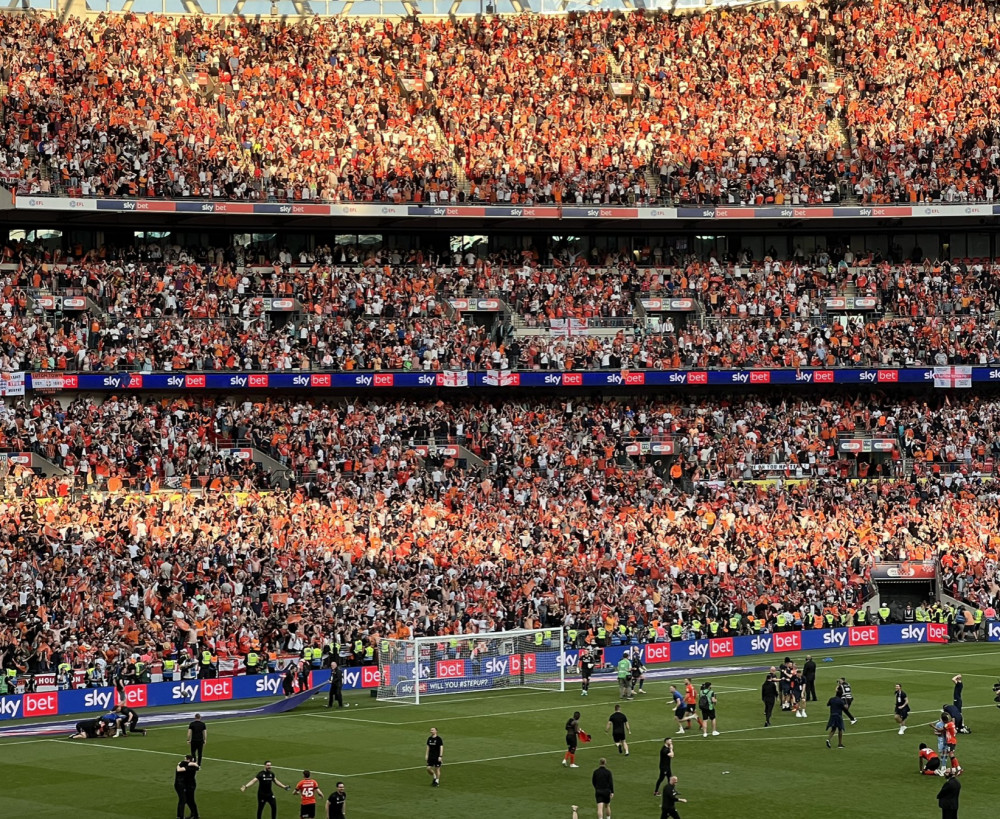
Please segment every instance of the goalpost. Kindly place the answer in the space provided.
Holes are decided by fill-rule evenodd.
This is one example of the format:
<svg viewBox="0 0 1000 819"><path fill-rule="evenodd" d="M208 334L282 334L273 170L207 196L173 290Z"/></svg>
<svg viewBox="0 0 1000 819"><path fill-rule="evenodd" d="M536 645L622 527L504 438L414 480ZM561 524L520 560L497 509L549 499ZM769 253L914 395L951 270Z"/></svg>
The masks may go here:
<svg viewBox="0 0 1000 819"><path fill-rule="evenodd" d="M429 696L512 687L556 691L565 691L566 658L562 628L554 628L416 638L408 640L384 639L380 641L378 654L379 668L377 699L406 704L419 704L422 699Z"/></svg>

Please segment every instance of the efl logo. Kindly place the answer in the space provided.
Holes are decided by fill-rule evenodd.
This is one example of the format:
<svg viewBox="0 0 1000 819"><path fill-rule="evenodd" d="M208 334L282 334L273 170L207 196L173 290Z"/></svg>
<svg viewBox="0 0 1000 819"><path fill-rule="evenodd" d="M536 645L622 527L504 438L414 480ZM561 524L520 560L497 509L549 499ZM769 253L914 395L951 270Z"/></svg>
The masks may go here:
<svg viewBox="0 0 1000 819"><path fill-rule="evenodd" d="M877 381L880 383L897 383L899 380L899 370L879 370L877 373Z"/></svg>
<svg viewBox="0 0 1000 819"><path fill-rule="evenodd" d="M927 638L928 642L939 643L948 643L948 629L947 624L935 623L927 623Z"/></svg>
<svg viewBox="0 0 1000 819"><path fill-rule="evenodd" d="M58 714L58 695L54 692L49 693L33 693L25 694L23 699L24 717L47 716Z"/></svg>
<svg viewBox="0 0 1000 819"><path fill-rule="evenodd" d="M126 686L126 704L130 706L139 707L147 707L147 690L146 685L134 685Z"/></svg>
<svg viewBox="0 0 1000 819"><path fill-rule="evenodd" d="M750 384L769 384L771 381L771 371L750 371Z"/></svg>
<svg viewBox="0 0 1000 819"><path fill-rule="evenodd" d="M734 653L734 641L730 638L709 639L709 656L713 658L718 657L731 657Z"/></svg>
<svg viewBox="0 0 1000 819"><path fill-rule="evenodd" d="M695 371L687 373L687 383L690 385L708 385L708 373L704 371Z"/></svg>
<svg viewBox="0 0 1000 819"><path fill-rule="evenodd" d="M248 376L248 385L252 388L266 388L269 384L269 378L267 374L258 374L256 375L252 374Z"/></svg>
<svg viewBox="0 0 1000 819"><path fill-rule="evenodd" d="M201 681L201 699L206 702L228 700L232 700L232 678L223 678L219 679L209 679Z"/></svg>
<svg viewBox="0 0 1000 819"><path fill-rule="evenodd" d="M376 373L373 377L373 387L392 387L394 384L394 375L391 373Z"/></svg>
<svg viewBox="0 0 1000 819"><path fill-rule="evenodd" d="M865 627L851 627L848 631L848 645L853 646L859 646L878 645L879 641L878 627L870 626Z"/></svg>
<svg viewBox="0 0 1000 819"><path fill-rule="evenodd" d="M362 666L361 687L366 689L371 688L376 688L380 685L383 678L386 685L389 685L391 677L388 666L381 674L376 666Z"/></svg>
<svg viewBox="0 0 1000 819"><path fill-rule="evenodd" d="M562 384L565 386L582 386L583 382L582 373L576 372L562 373Z"/></svg>
<svg viewBox="0 0 1000 819"><path fill-rule="evenodd" d="M651 643L646 646L645 651L645 664L664 663L670 663L670 643Z"/></svg>
<svg viewBox="0 0 1000 819"><path fill-rule="evenodd" d="M332 378L330 374L313 374L311 377L311 386L316 387L331 387L332 383Z"/></svg>
<svg viewBox="0 0 1000 819"><path fill-rule="evenodd" d="M834 376L834 372L830 370L818 370L813 373L813 379L814 383L834 383L835 378Z"/></svg>
<svg viewBox="0 0 1000 819"><path fill-rule="evenodd" d="M454 678L461 678L465 676L465 664L463 660L453 660L449 661L438 661L436 664L436 677L439 679Z"/></svg>
<svg viewBox="0 0 1000 819"><path fill-rule="evenodd" d="M778 653L801 650L801 632L790 632L788 633L774 633L773 638L774 652Z"/></svg>
<svg viewBox="0 0 1000 819"><path fill-rule="evenodd" d="M206 376L203 374L194 374L185 376L185 388L205 388L206 384Z"/></svg>

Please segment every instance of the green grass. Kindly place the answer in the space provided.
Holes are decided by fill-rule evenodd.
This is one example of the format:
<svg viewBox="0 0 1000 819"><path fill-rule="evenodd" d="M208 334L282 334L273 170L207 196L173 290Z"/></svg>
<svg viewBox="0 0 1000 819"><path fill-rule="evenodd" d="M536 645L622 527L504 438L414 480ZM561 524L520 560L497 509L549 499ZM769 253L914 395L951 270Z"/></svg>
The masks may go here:
<svg viewBox="0 0 1000 819"><path fill-rule="evenodd" d="M281 781L294 785L307 767L328 794L340 777L347 783L349 816L411 819L415 813L435 819L570 819L570 804L579 804L581 818L596 816L590 777L600 755L607 756L617 784L612 814L618 819L659 816L659 801L652 796L661 741L676 730L668 704L670 678L647 681L647 694L624 706L633 730L630 758L619 756L603 730L618 695L613 683L600 683L583 699L576 684L565 693L518 691L430 698L418 707L381 704L358 692L348 694L349 711L327 711L318 699L290 715L210 723L206 765L198 780L198 801L203 819L255 817L256 797L238 790L270 758ZM715 677L721 737L676 736L674 770L687 805L680 805L682 817L700 819L851 816L884 819L939 816L935 798L941 779L916 775L916 745L935 741L927 725L952 695L951 675L965 674L965 716L974 733L960 736L958 751L963 768L962 819L996 817L1000 803L1000 778L996 777L1000 718L990 691L1000 672L1000 651L995 645L968 644L837 650L832 663L819 663L818 692L822 704L831 695L835 677L844 673L853 684L858 725L848 727L846 751L828 750L823 742L827 708L814 704L805 720L778 711L771 729L763 729L759 671ZM5 767L0 788L0 817L146 818L174 816L173 764L186 751L184 727L152 729L147 737L86 741L14 739L0 742ZM578 771L561 767L564 722L576 708L594 740L578 752ZM422 765L424 741L433 724L446 741L442 788L432 789ZM907 734L899 737L892 715L893 684L899 680L908 692L913 709ZM298 797L279 792L279 817L298 817ZM729 664L760 665L768 658L742 658Z"/></svg>

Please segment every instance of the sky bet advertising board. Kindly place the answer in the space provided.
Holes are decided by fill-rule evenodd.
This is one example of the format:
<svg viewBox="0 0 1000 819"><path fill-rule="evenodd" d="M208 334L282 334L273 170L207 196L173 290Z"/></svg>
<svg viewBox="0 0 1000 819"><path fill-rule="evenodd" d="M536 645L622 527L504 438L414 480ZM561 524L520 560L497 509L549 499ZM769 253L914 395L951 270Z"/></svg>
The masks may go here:
<svg viewBox="0 0 1000 819"><path fill-rule="evenodd" d="M638 649L646 666L651 667L710 659L804 652L829 652L848 647L948 642L947 625L921 623L904 625L864 626L629 646L610 646L603 650L603 664L613 667L624 653ZM511 677L523 677L526 683L536 675L552 681L563 664L569 676L575 676L580 651L570 648L564 653L540 646L536 652L505 656L486 657L476 660L455 658L444 653L433 659L421 660L419 672L422 695L482 690L508 685ZM281 695L281 674L154 683L126 687L126 703L137 709L199 703L213 703ZM107 711L117 704L114 689L109 687L0 696L0 720ZM374 665L344 669L344 690L374 689L380 685L380 672ZM414 664L390 665L386 684L396 686L397 694L406 696L413 691ZM1000 622L991 622L986 624L989 641L1000 642ZM320 685L329 679L329 671L313 671L311 685Z"/></svg>
<svg viewBox="0 0 1000 819"><path fill-rule="evenodd" d="M628 388L642 386L683 388L689 386L741 387L834 385L839 384L882 386L900 384L935 385L934 368L882 368L860 369L839 369L680 370L588 371L505 371L500 379L483 371L467 372L467 387L503 390L512 387L549 389L571 387ZM303 391L335 389L365 390L406 389L432 389L446 386L443 373L424 372L247 372L140 373L136 372L63 374L41 373L28 375L29 389L116 392L163 390L175 392L214 390L232 391L281 389ZM1000 382L1000 368L974 367L971 371L971 383Z"/></svg>

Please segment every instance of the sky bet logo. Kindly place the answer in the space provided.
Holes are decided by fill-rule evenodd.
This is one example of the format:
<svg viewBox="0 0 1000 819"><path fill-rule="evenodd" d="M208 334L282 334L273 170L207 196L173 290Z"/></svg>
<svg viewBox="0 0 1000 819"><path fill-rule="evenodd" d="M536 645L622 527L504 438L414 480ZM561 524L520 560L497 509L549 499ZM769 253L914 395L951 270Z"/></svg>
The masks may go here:
<svg viewBox="0 0 1000 819"><path fill-rule="evenodd" d="M751 641L750 651L754 653L771 653L772 649L772 638L769 636L755 636Z"/></svg>
<svg viewBox="0 0 1000 819"><path fill-rule="evenodd" d="M21 709L22 701L21 696L0 697L0 719L14 719L19 718Z"/></svg>
<svg viewBox="0 0 1000 819"><path fill-rule="evenodd" d="M879 642L879 636L877 627L873 626L866 626L864 627L852 627L848 629L848 644L852 646L858 646L877 645Z"/></svg>
<svg viewBox="0 0 1000 819"><path fill-rule="evenodd" d="M256 692L263 695L278 695L281 691L281 677L272 677L262 676L257 679L255 685Z"/></svg>
<svg viewBox="0 0 1000 819"><path fill-rule="evenodd" d="M122 374L118 374L105 376L103 380L103 386L112 389L123 389L127 388L130 381L130 376L124 373Z"/></svg>
<svg viewBox="0 0 1000 819"><path fill-rule="evenodd" d="M23 695L23 701L24 717L47 716L58 714L58 695L54 692L48 693L32 693Z"/></svg>
<svg viewBox="0 0 1000 819"><path fill-rule="evenodd" d="M671 653L669 643L649 643L645 648L645 656L644 660L646 664L662 663L666 663L670 662Z"/></svg>
<svg viewBox="0 0 1000 819"><path fill-rule="evenodd" d="M256 388L268 386L268 374L257 374L255 375L235 375L230 377L230 386L238 388Z"/></svg>
<svg viewBox="0 0 1000 819"><path fill-rule="evenodd" d="M734 641L730 638L709 639L709 655L714 658L719 657L732 657L734 654Z"/></svg>
<svg viewBox="0 0 1000 819"><path fill-rule="evenodd" d="M518 655L514 655L504 658L498 657L488 658L483 668L483 673L487 675L495 675L500 676L524 674L534 674L536 670L535 654L527 654L522 657Z"/></svg>
<svg viewBox="0 0 1000 819"><path fill-rule="evenodd" d="M844 631L838 631L830 630L825 633L823 637L823 644L830 646L844 646L847 639L847 633Z"/></svg>
<svg viewBox="0 0 1000 819"><path fill-rule="evenodd" d="M801 632L777 633L773 635L774 651L778 653L801 650Z"/></svg>
<svg viewBox="0 0 1000 819"><path fill-rule="evenodd" d="M194 702L199 691L198 686L188 683L182 683L171 688L171 699L187 702Z"/></svg>
<svg viewBox="0 0 1000 819"><path fill-rule="evenodd" d="M453 660L449 661L437 661L435 675L439 679L446 679L463 678L465 675L465 660Z"/></svg>
<svg viewBox="0 0 1000 819"><path fill-rule="evenodd" d="M611 373L606 375L606 383L610 385L621 385L632 386L645 384L645 372L624 372L622 373ZM564 375L564 384L565 382L565 373Z"/></svg>
<svg viewBox="0 0 1000 819"><path fill-rule="evenodd" d="M184 386L184 376L170 376L167 380L167 384L169 387L180 388Z"/></svg>
<svg viewBox="0 0 1000 819"><path fill-rule="evenodd" d="M701 659L705 658L708 653L708 641L705 640L691 642L688 647L688 656L692 658Z"/></svg>
<svg viewBox="0 0 1000 819"><path fill-rule="evenodd" d="M996 641L1000 640L1000 622L993 621L988 623L988 639L991 641Z"/></svg>
<svg viewBox="0 0 1000 819"><path fill-rule="evenodd" d="M435 386L438 381L438 377L435 375L420 375L418 378L418 384L421 386Z"/></svg>
<svg viewBox="0 0 1000 819"><path fill-rule="evenodd" d="M394 384L394 375L391 373L375 373L368 375L359 375L355 377L355 385L363 387L392 387Z"/></svg>
<svg viewBox="0 0 1000 819"><path fill-rule="evenodd" d="M208 702L226 700L232 699L232 678L220 678L218 679L207 679L201 680L201 698L203 702Z"/></svg>
<svg viewBox="0 0 1000 819"><path fill-rule="evenodd" d="M103 710L110 710L113 704L113 690L94 690L86 693L84 699L84 707L88 709Z"/></svg>
<svg viewBox="0 0 1000 819"><path fill-rule="evenodd" d="M918 642L923 642L926 635L926 629L922 626L911 626L913 625L904 627L901 631L901 638L903 641Z"/></svg>

